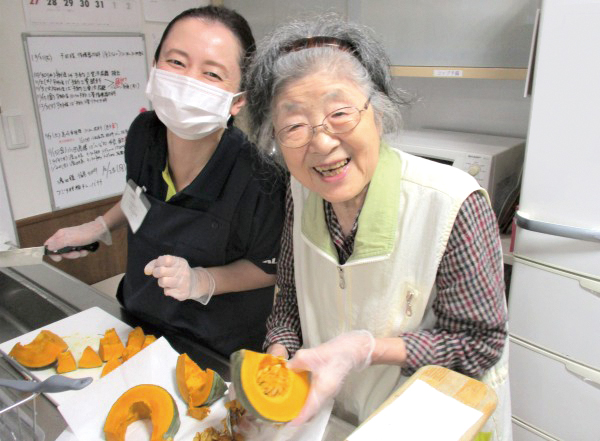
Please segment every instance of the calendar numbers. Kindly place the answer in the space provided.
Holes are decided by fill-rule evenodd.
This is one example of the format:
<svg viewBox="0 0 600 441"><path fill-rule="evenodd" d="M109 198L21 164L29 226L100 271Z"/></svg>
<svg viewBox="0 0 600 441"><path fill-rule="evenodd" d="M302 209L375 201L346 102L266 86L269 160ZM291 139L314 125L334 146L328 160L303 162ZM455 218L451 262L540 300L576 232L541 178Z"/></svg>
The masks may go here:
<svg viewBox="0 0 600 441"><path fill-rule="evenodd" d="M86 31L117 29L135 30L140 28L142 15L141 11L140 0L21 0L25 11L27 24L33 26L39 25L51 27L67 23L70 29ZM0 0L0 2L7 1L17 1L15 0Z"/></svg>

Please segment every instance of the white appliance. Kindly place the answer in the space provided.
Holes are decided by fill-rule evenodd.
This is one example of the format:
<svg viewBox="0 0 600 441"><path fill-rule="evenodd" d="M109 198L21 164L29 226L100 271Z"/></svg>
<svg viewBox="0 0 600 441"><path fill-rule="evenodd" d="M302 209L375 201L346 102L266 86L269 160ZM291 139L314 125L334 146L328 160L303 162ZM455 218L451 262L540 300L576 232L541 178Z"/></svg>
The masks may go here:
<svg viewBox="0 0 600 441"><path fill-rule="evenodd" d="M519 187L519 180L522 169L525 146L525 140L520 138L504 137L471 133L436 130L403 130L393 142L398 142L399 148L405 152L456 167L474 176L480 185L488 191L494 211L499 218L504 209L510 209Z"/></svg>
<svg viewBox="0 0 600 441"><path fill-rule="evenodd" d="M542 4L533 84L532 103L517 224L509 304L511 397L515 441L558 440L596 441L600 440L600 305L600 82L600 0L544 0Z"/></svg>

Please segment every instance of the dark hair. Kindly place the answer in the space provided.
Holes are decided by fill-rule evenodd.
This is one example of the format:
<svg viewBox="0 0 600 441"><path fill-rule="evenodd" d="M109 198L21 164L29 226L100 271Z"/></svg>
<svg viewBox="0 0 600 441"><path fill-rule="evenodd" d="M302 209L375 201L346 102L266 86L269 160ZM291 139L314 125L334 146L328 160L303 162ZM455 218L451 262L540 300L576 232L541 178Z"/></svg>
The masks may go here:
<svg viewBox="0 0 600 441"><path fill-rule="evenodd" d="M178 22L184 19L191 18L199 18L211 22L217 22L222 24L230 30L237 38L243 51L240 61L240 67L242 74L242 90L244 83L245 71L255 52L256 48L255 41L250 27L246 19L234 10L219 6L204 6L206 7L192 8L184 11L171 20L165 29L163 33L154 55L154 61L158 62L163 43L173 26Z"/></svg>

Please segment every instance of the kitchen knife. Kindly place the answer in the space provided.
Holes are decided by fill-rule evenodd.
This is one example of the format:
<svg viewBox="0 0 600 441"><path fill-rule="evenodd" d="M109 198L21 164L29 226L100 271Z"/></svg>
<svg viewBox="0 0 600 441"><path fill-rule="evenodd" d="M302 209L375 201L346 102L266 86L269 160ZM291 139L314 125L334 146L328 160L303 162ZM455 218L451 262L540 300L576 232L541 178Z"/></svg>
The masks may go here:
<svg viewBox="0 0 600 441"><path fill-rule="evenodd" d="M28 248L15 249L4 251L0 251L0 267L7 267L42 264L44 255L59 254L64 254L73 251L81 251L86 250L92 252L96 251L99 246L99 242L95 242L90 244L81 246L73 246L65 247L55 251L50 251L44 246Z"/></svg>

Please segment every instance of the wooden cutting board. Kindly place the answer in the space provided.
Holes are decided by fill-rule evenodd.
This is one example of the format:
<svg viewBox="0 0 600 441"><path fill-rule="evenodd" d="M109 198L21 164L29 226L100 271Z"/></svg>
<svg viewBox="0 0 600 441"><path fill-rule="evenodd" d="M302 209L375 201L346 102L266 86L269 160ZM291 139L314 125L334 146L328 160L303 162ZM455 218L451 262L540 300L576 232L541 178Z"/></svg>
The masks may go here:
<svg viewBox="0 0 600 441"><path fill-rule="evenodd" d="M482 428L497 406L497 396L493 389L484 383L449 369L439 366L434 366L430 365L421 368L414 374L398 389L372 414L361 425L365 424L379 412L395 400L417 380L422 380L439 391L457 400L466 405L482 412L481 418L466 431L459 441L471 441Z"/></svg>

